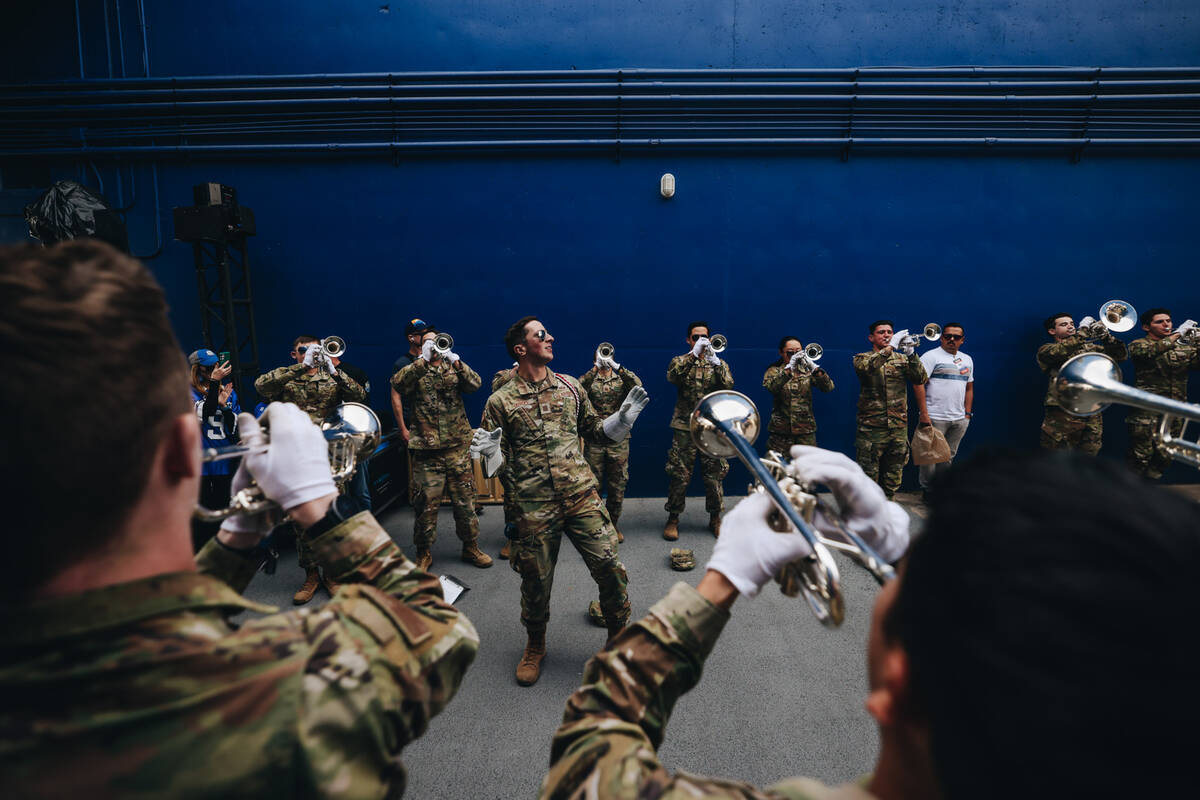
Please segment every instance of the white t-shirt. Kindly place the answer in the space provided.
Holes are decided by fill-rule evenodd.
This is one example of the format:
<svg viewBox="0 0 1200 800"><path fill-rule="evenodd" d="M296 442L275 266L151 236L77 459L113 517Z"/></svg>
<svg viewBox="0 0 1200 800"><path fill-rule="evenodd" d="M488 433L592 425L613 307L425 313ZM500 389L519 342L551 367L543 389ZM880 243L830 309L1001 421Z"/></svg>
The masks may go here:
<svg viewBox="0 0 1200 800"><path fill-rule="evenodd" d="M926 387L926 403L930 418L934 420L949 421L962 419L965 415L965 396L967 384L974 381L973 359L961 351L953 355L939 346L922 354L920 358L930 378Z"/></svg>

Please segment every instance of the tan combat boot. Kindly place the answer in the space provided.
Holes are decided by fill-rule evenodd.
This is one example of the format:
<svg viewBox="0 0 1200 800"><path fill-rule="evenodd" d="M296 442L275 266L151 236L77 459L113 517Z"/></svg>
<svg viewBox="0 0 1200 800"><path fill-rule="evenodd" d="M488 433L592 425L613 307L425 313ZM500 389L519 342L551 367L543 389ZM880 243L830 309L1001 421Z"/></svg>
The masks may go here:
<svg viewBox="0 0 1200 800"><path fill-rule="evenodd" d="M674 541L679 538L678 525L678 515L670 515L663 530L663 539L670 541Z"/></svg>
<svg viewBox="0 0 1200 800"><path fill-rule="evenodd" d="M529 631L527 643L520 662L516 670L516 679L519 685L524 686L534 685L540 677L541 665L546 653L545 635L544 631L537 632Z"/></svg>
<svg viewBox="0 0 1200 800"><path fill-rule="evenodd" d="M499 558L506 560L510 559L510 542L506 540L504 544L499 553Z"/></svg>
<svg viewBox="0 0 1200 800"><path fill-rule="evenodd" d="M493 563L491 557L481 551L478 547L477 542L472 542L468 544L464 544L461 555L461 560L479 568L485 568L490 567Z"/></svg>
<svg viewBox="0 0 1200 800"><path fill-rule="evenodd" d="M299 605L305 604L311 601L320 583L320 577L317 568L311 568L307 570L305 581L294 595L293 600L294 604Z"/></svg>
<svg viewBox="0 0 1200 800"><path fill-rule="evenodd" d="M720 514L712 514L710 517L709 528L715 537L719 539L721 527L721 518Z"/></svg>
<svg viewBox="0 0 1200 800"><path fill-rule="evenodd" d="M322 581L326 589L331 597L335 594L341 584L332 580L326 572L322 572Z"/></svg>
<svg viewBox="0 0 1200 800"><path fill-rule="evenodd" d="M418 549L416 555L416 563L419 568L425 571L429 570L432 564L432 552L428 549Z"/></svg>

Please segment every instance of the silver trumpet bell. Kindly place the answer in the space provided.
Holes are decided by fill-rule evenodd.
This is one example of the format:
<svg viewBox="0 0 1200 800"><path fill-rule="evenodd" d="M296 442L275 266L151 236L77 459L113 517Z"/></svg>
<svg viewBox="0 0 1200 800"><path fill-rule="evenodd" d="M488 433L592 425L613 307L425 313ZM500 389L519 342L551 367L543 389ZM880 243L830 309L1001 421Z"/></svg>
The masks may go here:
<svg viewBox="0 0 1200 800"><path fill-rule="evenodd" d="M1060 368L1054 384L1055 393L1062 408L1072 415L1083 417L1091 416L1101 412L1114 402L1162 414L1158 436L1162 447L1172 458L1200 469L1200 445L1183 437L1189 422L1200 422L1200 405L1181 402L1123 384L1121 370L1112 358L1102 353L1082 353L1067 360ZM1171 429L1178 420L1183 425L1177 434L1172 434Z"/></svg>
<svg viewBox="0 0 1200 800"><path fill-rule="evenodd" d="M596 353L597 357L602 358L612 358L615 351L614 345L608 342L602 342L597 346Z"/></svg>
<svg viewBox="0 0 1200 800"><path fill-rule="evenodd" d="M322 352L326 355L332 358L339 358L343 356L346 350L346 342L340 337L334 336L330 336L321 340L320 344Z"/></svg>
<svg viewBox="0 0 1200 800"><path fill-rule="evenodd" d="M439 357L443 357L452 352L454 345L454 339L449 333L439 333L433 341L433 350Z"/></svg>
<svg viewBox="0 0 1200 800"><path fill-rule="evenodd" d="M1110 300L1102 305L1098 313L1098 318L1094 319L1089 316L1080 320L1078 332L1087 339L1096 339L1103 335L1107 330L1115 333L1131 330L1137 322L1137 313L1132 304L1121 300Z"/></svg>
<svg viewBox="0 0 1200 800"><path fill-rule="evenodd" d="M923 335L926 340L934 341L940 338L942 332L942 328L939 324L931 322L924 327Z"/></svg>
<svg viewBox="0 0 1200 800"><path fill-rule="evenodd" d="M773 501L780 516L772 521L772 527L783 532L791 528L807 539L812 551L808 556L786 565L776 577L784 593L790 596L802 593L817 620L827 627L835 627L843 623L845 612L838 569L829 548L842 550L866 566L881 583L895 576L894 571L857 535L840 525L845 541L837 541L825 537L810 524L818 507L831 519L838 519L829 509L825 509L811 489L792 478L781 455L773 452L761 460L751 447L761 428L761 418L753 402L746 395L730 390L722 390L705 395L691 415L689 426L692 438L698 449L711 457L724 458L737 456L757 478L754 490L765 492Z"/></svg>
<svg viewBox="0 0 1200 800"><path fill-rule="evenodd" d="M380 443L381 424L375 412L363 403L351 402L339 405L321 425L321 430L327 442L331 473L335 484L340 488L351 478L358 464L371 456ZM199 520L211 522L220 521L239 513L255 513L278 508L278 504L265 497L258 485L253 484L232 496L229 506L222 509L209 509L197 503L193 516ZM202 454L202 461L206 463L266 451L269 447L269 428L263 427L268 441L258 445L243 445L206 449Z"/></svg>
<svg viewBox="0 0 1200 800"><path fill-rule="evenodd" d="M820 360L823 354L823 349L821 345L817 343L811 343L806 346L804 352L809 359L814 362Z"/></svg>
<svg viewBox="0 0 1200 800"><path fill-rule="evenodd" d="M718 354L727 349L728 341L724 335L720 334L715 334L709 338L709 348L714 353Z"/></svg>

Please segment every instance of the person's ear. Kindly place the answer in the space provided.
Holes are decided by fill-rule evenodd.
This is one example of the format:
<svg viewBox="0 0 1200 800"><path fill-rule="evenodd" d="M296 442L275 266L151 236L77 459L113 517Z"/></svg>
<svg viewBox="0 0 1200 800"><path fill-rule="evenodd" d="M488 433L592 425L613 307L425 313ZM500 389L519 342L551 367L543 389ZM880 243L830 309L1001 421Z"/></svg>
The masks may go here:
<svg viewBox="0 0 1200 800"><path fill-rule="evenodd" d="M878 686L870 691L866 703L866 709L881 727L889 727L897 725L913 716L913 700L911 686L911 675L907 655L899 645L889 646L883 657Z"/></svg>
<svg viewBox="0 0 1200 800"><path fill-rule="evenodd" d="M162 465L167 481L172 483L196 477L200 473L201 459L200 427L194 413L190 411L174 418L170 421L162 443L163 451Z"/></svg>

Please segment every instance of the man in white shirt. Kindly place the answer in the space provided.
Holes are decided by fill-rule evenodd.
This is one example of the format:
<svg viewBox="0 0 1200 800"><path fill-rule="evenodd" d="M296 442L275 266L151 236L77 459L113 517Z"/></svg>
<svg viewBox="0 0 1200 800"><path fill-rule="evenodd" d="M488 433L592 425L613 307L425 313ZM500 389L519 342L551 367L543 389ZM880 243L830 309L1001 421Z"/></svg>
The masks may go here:
<svg viewBox="0 0 1200 800"><path fill-rule="evenodd" d="M939 347L925 352L920 358L929 377L926 385L913 387L918 399L924 396L924 402L917 405L926 407L926 415L921 418L921 424L931 424L945 436L951 455L951 460L943 463L919 466L919 479L923 492L927 492L935 474L951 464L972 416L974 370L972 357L959 351L965 337L962 324L950 322L943 326Z"/></svg>

